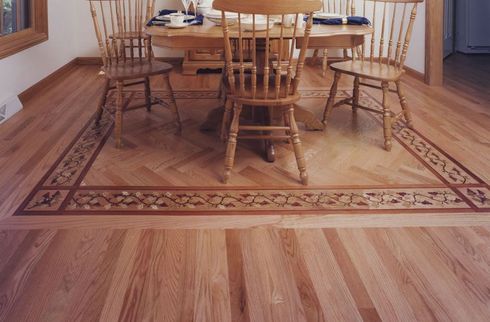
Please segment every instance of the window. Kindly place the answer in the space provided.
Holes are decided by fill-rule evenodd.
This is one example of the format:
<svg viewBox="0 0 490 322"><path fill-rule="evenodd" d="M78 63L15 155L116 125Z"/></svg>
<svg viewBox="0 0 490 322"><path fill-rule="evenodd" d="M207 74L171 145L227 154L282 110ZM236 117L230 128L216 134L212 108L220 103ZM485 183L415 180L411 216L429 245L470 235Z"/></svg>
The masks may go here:
<svg viewBox="0 0 490 322"><path fill-rule="evenodd" d="M0 0L0 59L40 43L48 39L47 4L47 0Z"/></svg>

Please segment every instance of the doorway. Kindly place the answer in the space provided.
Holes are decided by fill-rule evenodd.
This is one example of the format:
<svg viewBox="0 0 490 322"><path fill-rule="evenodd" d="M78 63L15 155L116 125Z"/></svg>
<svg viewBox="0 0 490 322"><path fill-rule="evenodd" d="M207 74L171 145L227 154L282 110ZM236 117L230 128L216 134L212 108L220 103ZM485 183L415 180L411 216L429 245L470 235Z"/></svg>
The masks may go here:
<svg viewBox="0 0 490 322"><path fill-rule="evenodd" d="M444 0L444 13L443 36L443 57L444 59L451 55L454 51L455 45L455 12L454 10L455 0Z"/></svg>
<svg viewBox="0 0 490 322"><path fill-rule="evenodd" d="M488 78L490 74L490 24L488 24L488 18L490 15L490 1L486 0L444 0L443 45L443 83L445 87L463 93L471 100L486 104L490 101L490 95L487 89L490 85Z"/></svg>

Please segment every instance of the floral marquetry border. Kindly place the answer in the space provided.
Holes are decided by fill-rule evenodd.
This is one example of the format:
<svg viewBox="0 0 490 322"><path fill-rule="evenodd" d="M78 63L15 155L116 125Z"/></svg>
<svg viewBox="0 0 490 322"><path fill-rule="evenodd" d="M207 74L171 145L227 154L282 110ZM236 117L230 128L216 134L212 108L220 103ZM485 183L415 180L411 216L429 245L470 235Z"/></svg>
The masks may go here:
<svg viewBox="0 0 490 322"><path fill-rule="evenodd" d="M490 212L490 189L485 187L470 187L466 188L460 188L459 190L474 204L479 208L482 209L488 209Z"/></svg>
<svg viewBox="0 0 490 322"><path fill-rule="evenodd" d="M115 210L120 211L138 211L142 210L159 211L198 211L202 210L225 211L236 211L251 210L255 211L298 210L306 211L311 210L380 210L435 209L463 209L469 207L455 192L447 188L439 189L373 189L366 191L356 189L350 190L343 189L321 190L310 189L304 190L292 190L288 189L277 191L244 189L224 192L218 191L182 191L164 190L152 191L130 190L77 191L68 203L67 211Z"/></svg>
<svg viewBox="0 0 490 322"><path fill-rule="evenodd" d="M90 159L96 152L99 147L100 147L112 128L112 119L105 112L100 122L91 121L90 125L85 129L73 145L65 155L63 159L59 161L57 165L46 180L45 180L43 185L49 187L70 186L74 185L77 180L81 176L83 169L87 166Z"/></svg>
<svg viewBox="0 0 490 322"><path fill-rule="evenodd" d="M438 176L443 184L438 186L422 185L415 187L390 187L362 186L351 189L328 187L307 187L303 188L283 187L272 189L257 187L244 188L228 187L215 188L203 187L114 187L80 186L83 179L111 133L113 126L112 119L105 113L101 121L96 123L94 117L90 120L16 211L15 215L88 215L124 213L137 215L144 214L224 214L248 214L252 213L269 214L285 213L294 214L348 212L381 213L388 211L416 213L421 212L464 212L490 211L490 190L488 185L461 164L416 130L407 128L402 121L394 125L393 132L395 139L425 166ZM217 91L202 91L200 92L176 92L175 97L182 99L218 99ZM303 99L321 99L328 97L328 90L302 90ZM362 104L374 108L380 108L380 104L366 93L361 91ZM161 99L168 99L168 93L156 91L152 94ZM134 99L143 98L143 93L135 91L128 94ZM350 91L339 91L339 98L350 96ZM378 114L370 113L374 117L379 120Z"/></svg>

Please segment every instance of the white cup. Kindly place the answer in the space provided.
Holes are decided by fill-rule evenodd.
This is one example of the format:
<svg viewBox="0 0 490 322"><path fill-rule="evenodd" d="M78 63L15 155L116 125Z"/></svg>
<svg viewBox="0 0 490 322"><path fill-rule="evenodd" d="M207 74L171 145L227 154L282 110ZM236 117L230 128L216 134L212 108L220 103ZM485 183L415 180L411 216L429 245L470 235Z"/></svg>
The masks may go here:
<svg viewBox="0 0 490 322"><path fill-rule="evenodd" d="M302 27L304 24L304 14L298 14L298 26L296 27Z"/></svg>
<svg viewBox="0 0 490 322"><path fill-rule="evenodd" d="M197 10L197 15L203 15L209 12L212 8L211 6L207 5L198 5Z"/></svg>
<svg viewBox="0 0 490 322"><path fill-rule="evenodd" d="M291 28L293 26L295 18L296 15L294 15L288 14L290 15L285 15L283 21L283 25L287 28Z"/></svg>
<svg viewBox="0 0 490 322"><path fill-rule="evenodd" d="M181 13L174 13L170 14L170 21L172 25L181 25L184 23L185 15Z"/></svg>

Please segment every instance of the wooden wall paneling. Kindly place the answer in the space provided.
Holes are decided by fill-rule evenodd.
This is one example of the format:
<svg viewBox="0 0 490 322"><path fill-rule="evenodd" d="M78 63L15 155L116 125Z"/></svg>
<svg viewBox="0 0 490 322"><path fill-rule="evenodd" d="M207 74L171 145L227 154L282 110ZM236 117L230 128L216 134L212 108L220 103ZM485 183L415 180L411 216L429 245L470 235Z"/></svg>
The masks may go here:
<svg viewBox="0 0 490 322"><path fill-rule="evenodd" d="M443 82L443 5L443 0L431 0L426 2L426 36L425 43L426 41L425 58L425 81L428 85L437 86L442 86Z"/></svg>

